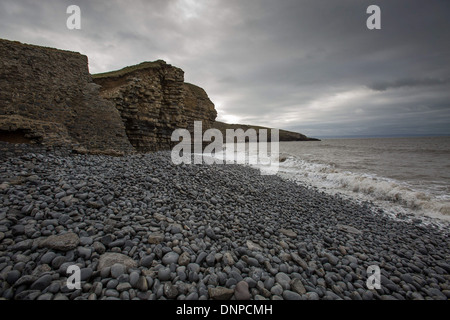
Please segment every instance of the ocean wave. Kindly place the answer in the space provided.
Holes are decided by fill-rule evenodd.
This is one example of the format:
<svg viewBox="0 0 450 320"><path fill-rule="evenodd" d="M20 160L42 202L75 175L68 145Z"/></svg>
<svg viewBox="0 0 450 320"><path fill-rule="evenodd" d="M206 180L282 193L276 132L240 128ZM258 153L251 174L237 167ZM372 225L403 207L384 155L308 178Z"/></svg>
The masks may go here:
<svg viewBox="0 0 450 320"><path fill-rule="evenodd" d="M409 210L418 215L425 215L450 221L450 203L447 196L433 193L432 189L424 187L424 190L419 190L406 183L368 173L361 173L342 170L333 165L306 161L292 156L288 156L285 161L279 164L279 175L286 178L309 184L315 187L323 189L331 193L342 193L353 197L382 203L384 207L388 206L387 210L400 206Z"/></svg>

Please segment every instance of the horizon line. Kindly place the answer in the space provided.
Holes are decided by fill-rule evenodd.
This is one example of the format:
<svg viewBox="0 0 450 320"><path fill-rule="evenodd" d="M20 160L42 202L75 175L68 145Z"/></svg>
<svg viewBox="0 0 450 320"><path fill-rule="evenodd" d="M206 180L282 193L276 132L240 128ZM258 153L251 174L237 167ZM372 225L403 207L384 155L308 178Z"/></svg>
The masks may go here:
<svg viewBox="0 0 450 320"><path fill-rule="evenodd" d="M321 136L321 135L316 136L312 136L312 137L316 138L323 139L333 139L358 138L362 139L363 138L402 138L423 137L450 137L450 134L387 134L385 135L369 134L367 135L338 135L334 136L326 135ZM308 137L311 137L309 134Z"/></svg>

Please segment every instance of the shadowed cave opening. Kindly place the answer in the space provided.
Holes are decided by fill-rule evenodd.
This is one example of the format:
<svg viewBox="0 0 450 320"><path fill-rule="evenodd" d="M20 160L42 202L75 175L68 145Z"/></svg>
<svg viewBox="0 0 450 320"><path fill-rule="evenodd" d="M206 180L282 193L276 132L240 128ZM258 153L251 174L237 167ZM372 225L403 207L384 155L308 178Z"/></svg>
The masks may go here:
<svg viewBox="0 0 450 320"><path fill-rule="evenodd" d="M20 130L10 131L0 130L0 141L11 143L30 144L34 142L34 140L29 138L27 130L19 129Z"/></svg>

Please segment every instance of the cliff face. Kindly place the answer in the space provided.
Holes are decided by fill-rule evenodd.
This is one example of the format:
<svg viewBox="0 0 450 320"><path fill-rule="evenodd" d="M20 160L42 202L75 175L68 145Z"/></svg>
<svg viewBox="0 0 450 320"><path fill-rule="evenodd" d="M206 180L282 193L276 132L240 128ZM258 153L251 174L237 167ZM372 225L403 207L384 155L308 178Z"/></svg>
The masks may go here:
<svg viewBox="0 0 450 320"><path fill-rule="evenodd" d="M201 88L192 84L188 83L184 83L185 99L184 98L185 109L185 113L187 124L187 129L192 133L194 129L194 121L202 120L202 128L203 132L212 127L212 126L217 115L214 105L208 97L205 91Z"/></svg>
<svg viewBox="0 0 450 320"><path fill-rule="evenodd" d="M101 98L98 93L99 86L93 83L89 73L87 57L78 53L24 44L0 39L0 139L6 140L11 136L49 145L68 145L74 148L85 149L94 152L109 153L111 149L121 152L131 152L132 148L126 136L125 130L118 111L110 102Z"/></svg>
<svg viewBox="0 0 450 320"><path fill-rule="evenodd" d="M137 151L141 152L168 149L174 144L170 140L173 131L178 128L187 128L193 130L193 121L203 121L203 130L209 129L216 116L214 106L203 89L184 82L184 71L168 64L161 60L144 63L117 71L94 76L94 81L89 73L87 57L78 53L31 45L0 39L0 140L15 142L40 143L46 145L55 145L68 146L81 152L119 153Z"/></svg>
<svg viewBox="0 0 450 320"><path fill-rule="evenodd" d="M128 139L137 150L142 152L167 149L178 142L171 142L171 136L173 131L178 128L186 128L192 132L194 121L202 121L204 130L210 128L217 114L212 103L204 90L198 87L184 82L184 72L180 69L172 66L161 60L153 62L147 62L112 72L94 75L94 81L101 86L100 95L113 102L119 111L124 122Z"/></svg>
<svg viewBox="0 0 450 320"><path fill-rule="evenodd" d="M167 64L162 61L150 63L144 63L130 70L94 75L94 81L101 86L100 95L111 101L120 113L125 126L127 136L132 145L139 151L143 152L163 149L170 147L170 138L173 130L186 127L184 113L184 72L180 69Z"/></svg>

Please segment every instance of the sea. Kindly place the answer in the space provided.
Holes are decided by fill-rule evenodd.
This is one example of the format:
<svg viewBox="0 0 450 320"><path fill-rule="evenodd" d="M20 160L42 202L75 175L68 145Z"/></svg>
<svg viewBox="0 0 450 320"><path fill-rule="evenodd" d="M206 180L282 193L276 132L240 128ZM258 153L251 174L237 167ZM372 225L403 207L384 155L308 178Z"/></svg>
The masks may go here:
<svg viewBox="0 0 450 320"><path fill-rule="evenodd" d="M408 138L364 138L326 139L319 141L279 142L279 155L275 158L272 154L272 165L278 159L276 174L281 177L332 195L336 195L359 202L368 202L394 217L407 217L424 218L428 221L433 221L442 226L449 226L450 220L450 137L412 137ZM253 166L267 172L267 166L249 163ZM247 143L246 156L252 158Z"/></svg>

